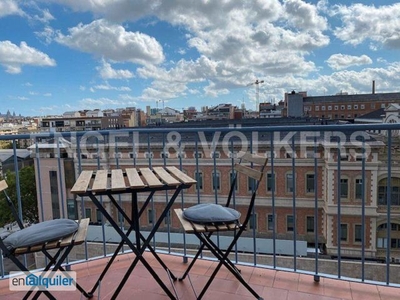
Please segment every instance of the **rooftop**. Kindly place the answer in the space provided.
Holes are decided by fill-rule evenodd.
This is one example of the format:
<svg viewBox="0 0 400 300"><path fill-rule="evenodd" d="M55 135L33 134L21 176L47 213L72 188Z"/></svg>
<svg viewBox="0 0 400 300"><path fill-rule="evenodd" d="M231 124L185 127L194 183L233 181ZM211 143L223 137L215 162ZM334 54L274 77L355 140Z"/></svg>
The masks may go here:
<svg viewBox="0 0 400 300"><path fill-rule="evenodd" d="M289 272L246 266L240 266L242 275L264 299L276 299L299 300L303 299L314 300L345 299L352 300L360 299L364 300L373 299L389 300L397 298L399 293L399 288L374 285L335 279L321 278L319 283L314 282L313 276ZM119 295L118 299L130 299L163 300L168 298L145 268L139 263L132 273L126 284ZM245 300L255 299L226 269L222 268L204 297L208 300L216 299ZM128 265L134 258L134 254L121 254L117 258L92 299L110 299L118 284L124 275ZM78 282L87 290L91 289L109 258L102 258L72 265L71 269L77 272ZM214 261L200 259L192 270L191 281L197 292L201 289L213 270ZM175 275L180 276L183 272L187 265L182 262L182 257L168 254L159 254ZM174 282L179 299L195 299L189 280ZM7 299L22 299L24 292L10 292L8 286L8 279L0 280L0 298ZM167 285L172 288L167 275L150 254L146 253L147 259ZM58 299L80 299L80 294L77 290L73 295L69 292L58 292L53 294ZM38 299L47 299L44 295Z"/></svg>

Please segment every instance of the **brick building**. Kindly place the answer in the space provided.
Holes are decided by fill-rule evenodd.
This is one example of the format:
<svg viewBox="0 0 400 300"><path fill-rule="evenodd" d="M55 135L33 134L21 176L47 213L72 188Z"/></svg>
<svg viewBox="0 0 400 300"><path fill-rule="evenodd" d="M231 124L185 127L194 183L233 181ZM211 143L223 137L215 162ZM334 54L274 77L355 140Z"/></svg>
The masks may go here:
<svg viewBox="0 0 400 300"><path fill-rule="evenodd" d="M371 258L384 257L388 243L385 238L387 219L387 161L384 155L386 148L385 142L368 136L368 152L364 160L360 143L352 141L353 133L341 133L336 136L331 131L315 133L306 137L298 132L267 132L239 131L234 128L222 133L198 130L192 133L175 130L170 133L117 132L118 139L105 137L98 143L89 143L79 150L73 143L63 148L64 159L73 160L75 168L59 170L58 158L46 157L44 148L37 154L40 158L40 167L35 160L36 170L40 173L42 198L47 208L44 219L51 219L63 207L62 203L52 209L51 193L64 200L64 210L70 212L74 205L77 213L81 213L79 200L70 193L71 184L80 169L106 169L148 166L150 161L152 166L169 165L182 166L183 171L198 181L197 185L184 192L185 207L200 202L224 202L228 193L234 157L245 143L248 151L251 144L254 152L270 158L268 171L259 189L255 212L247 234L251 236L254 231L259 238L274 238L291 241L296 233L296 239L307 241L311 247L316 242L330 255L336 255L339 241L342 256L361 257L361 243L364 239L365 256ZM393 257L400 258L400 210L392 209L391 214L392 231L390 243ZM150 228L157 214L165 204L165 194L161 193L154 196L154 205L150 206L141 221L141 226ZM239 177L235 200L238 209L248 201L252 183L245 178ZM400 206L400 166L393 163L391 192L393 205ZM100 222L100 214L89 199L84 199L84 212L95 223ZM160 230L180 231L180 224L173 213L170 220L161 225ZM58 189L50 188L49 171L56 177L60 172L66 184ZM123 221L107 200L103 198L104 205L116 219ZM126 211L130 211L130 200L121 195L121 200ZM341 149L334 141L342 139ZM317 137L316 146L310 140ZM117 144L107 142L118 140ZM364 131L360 136L366 138ZM365 221L363 229L362 215Z"/></svg>
<svg viewBox="0 0 400 300"><path fill-rule="evenodd" d="M285 95L285 106L284 115L291 117L297 117L302 116L313 117L323 119L342 119L352 120L359 117L377 110L381 108L386 108L389 104L396 103L400 103L400 93L376 93L374 92L370 94L354 94L350 95L346 93L341 93L336 95L322 96L307 96L306 92L295 93L294 91Z"/></svg>

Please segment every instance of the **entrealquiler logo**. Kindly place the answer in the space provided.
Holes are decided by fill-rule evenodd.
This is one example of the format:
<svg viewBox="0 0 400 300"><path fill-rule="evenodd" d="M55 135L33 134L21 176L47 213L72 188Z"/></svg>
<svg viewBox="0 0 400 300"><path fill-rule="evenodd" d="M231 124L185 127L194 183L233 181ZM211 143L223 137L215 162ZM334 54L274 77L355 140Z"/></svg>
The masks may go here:
<svg viewBox="0 0 400 300"><path fill-rule="evenodd" d="M49 271L45 272L23 272L25 273L17 272L10 272L9 285L10 290L17 291L26 291L30 290L35 291L39 290L44 291L72 291L76 290L76 272L72 271L65 272L59 271L54 272Z"/></svg>

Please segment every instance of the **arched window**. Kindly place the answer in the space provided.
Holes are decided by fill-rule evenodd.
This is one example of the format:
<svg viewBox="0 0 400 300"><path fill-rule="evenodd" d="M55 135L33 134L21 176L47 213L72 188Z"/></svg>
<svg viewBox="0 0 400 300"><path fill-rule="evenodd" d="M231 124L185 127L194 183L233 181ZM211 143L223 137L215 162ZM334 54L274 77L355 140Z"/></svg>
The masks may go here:
<svg viewBox="0 0 400 300"><path fill-rule="evenodd" d="M378 205L387 205L387 201L389 192L388 185L388 178L384 178L379 181L378 186ZM391 187L391 190L390 188L391 193L390 198L391 198L390 203L392 205L400 205L400 178L392 178L390 183Z"/></svg>

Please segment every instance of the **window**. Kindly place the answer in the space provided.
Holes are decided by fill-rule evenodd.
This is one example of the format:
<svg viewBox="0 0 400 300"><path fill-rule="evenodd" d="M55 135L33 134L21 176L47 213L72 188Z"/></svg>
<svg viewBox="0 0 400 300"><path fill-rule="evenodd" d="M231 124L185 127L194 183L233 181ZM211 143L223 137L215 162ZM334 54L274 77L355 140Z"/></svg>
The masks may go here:
<svg viewBox="0 0 400 300"><path fill-rule="evenodd" d="M271 214L270 213L267 217L267 230L269 231L273 231L274 229L274 216Z"/></svg>
<svg viewBox="0 0 400 300"><path fill-rule="evenodd" d="M331 111L332 110L332 106L329 105L328 107L328 111Z"/></svg>
<svg viewBox="0 0 400 300"><path fill-rule="evenodd" d="M254 178L250 177L248 177L248 191L251 192L255 189L256 182Z"/></svg>
<svg viewBox="0 0 400 300"><path fill-rule="evenodd" d="M249 228L252 229L257 229L257 214L255 213L253 214L252 214L249 220Z"/></svg>
<svg viewBox="0 0 400 300"><path fill-rule="evenodd" d="M363 104L361 104L360 107L361 109L365 109L365 105Z"/></svg>
<svg viewBox="0 0 400 300"><path fill-rule="evenodd" d="M152 209L148 209L147 213L148 217L148 224L153 224L154 222L154 214Z"/></svg>
<svg viewBox="0 0 400 300"><path fill-rule="evenodd" d="M49 171L50 190L51 196L51 201L52 215L53 219L59 219L60 217L60 210L59 195L57 171Z"/></svg>
<svg viewBox="0 0 400 300"><path fill-rule="evenodd" d="M325 111L325 106L322 106L321 109L323 111Z"/></svg>
<svg viewBox="0 0 400 300"><path fill-rule="evenodd" d="M100 210L98 209L96 209L96 219L97 223L100 223L101 225L102 221L102 214Z"/></svg>
<svg viewBox="0 0 400 300"><path fill-rule="evenodd" d="M358 105L354 105L354 108L355 110L358 109Z"/></svg>
<svg viewBox="0 0 400 300"><path fill-rule="evenodd" d="M375 109L375 103L371 103L371 109Z"/></svg>
<svg viewBox="0 0 400 300"><path fill-rule="evenodd" d="M312 193L316 190L314 188L315 180L315 174L306 174L306 192L308 193Z"/></svg>
<svg viewBox="0 0 400 300"><path fill-rule="evenodd" d="M341 110L345 110L345 105L341 105Z"/></svg>
<svg viewBox="0 0 400 300"><path fill-rule="evenodd" d="M315 111L319 111L319 106L315 106Z"/></svg>
<svg viewBox="0 0 400 300"><path fill-rule="evenodd" d="M359 243L363 242L362 241L362 225L355 225L354 230L354 242Z"/></svg>
<svg viewBox="0 0 400 300"><path fill-rule="evenodd" d="M220 172L216 171L218 172L213 172L212 177L212 182L213 190L220 190L220 182L221 184L220 177Z"/></svg>
<svg viewBox="0 0 400 300"><path fill-rule="evenodd" d="M220 156L220 152L211 152L211 158L220 158L221 154Z"/></svg>
<svg viewBox="0 0 400 300"><path fill-rule="evenodd" d="M133 153L132 151L130 154L129 152L129 157L133 159L133 158L137 158L137 152Z"/></svg>
<svg viewBox="0 0 400 300"><path fill-rule="evenodd" d="M307 216L306 219L306 229L307 233L314 233L315 231L314 220L314 216Z"/></svg>
<svg viewBox="0 0 400 300"><path fill-rule="evenodd" d="M267 182L266 186L267 192L272 192L272 189L276 190L275 185L275 172L274 174L268 173L266 177Z"/></svg>
<svg viewBox="0 0 400 300"><path fill-rule="evenodd" d="M230 173L230 189L231 187L231 186L233 182L235 174L234 170L233 172L232 170ZM236 179L235 187L235 191L239 190L238 189L239 183L238 185L239 176L237 176Z"/></svg>
<svg viewBox="0 0 400 300"><path fill-rule="evenodd" d="M341 224L341 228L340 239L342 241L347 241L348 235L348 229L347 231L348 227L347 224Z"/></svg>
<svg viewBox="0 0 400 300"><path fill-rule="evenodd" d="M383 178L385 179L381 179L378 183L378 205L387 205L387 200L389 195L388 184L388 178ZM392 177L391 182L390 204L393 205L400 205L400 178L396 178Z"/></svg>
<svg viewBox="0 0 400 300"><path fill-rule="evenodd" d="M381 108L385 108L385 103L382 103L381 106Z"/></svg>
<svg viewBox="0 0 400 300"><path fill-rule="evenodd" d="M92 212L91 214L91 208L85 208L85 217L91 219L89 221L93 220L92 219L92 214L91 216Z"/></svg>
<svg viewBox="0 0 400 300"><path fill-rule="evenodd" d="M356 179L355 182L355 198L358 199L362 199L362 185L363 187L362 179Z"/></svg>
<svg viewBox="0 0 400 300"><path fill-rule="evenodd" d="M145 158L153 158L154 154L152 152L148 153L150 152L145 152L144 154Z"/></svg>
<svg viewBox="0 0 400 300"><path fill-rule="evenodd" d="M67 199L67 208L68 218L71 219L75 220L78 219L77 214L77 212L76 203L74 199Z"/></svg>
<svg viewBox="0 0 400 300"><path fill-rule="evenodd" d="M169 158L169 153L167 152L162 152L160 155L161 158Z"/></svg>
<svg viewBox="0 0 400 300"><path fill-rule="evenodd" d="M199 190L203 190L203 172L199 171L201 172L197 172L196 171L195 176L197 182L196 185L196 189Z"/></svg>
<svg viewBox="0 0 400 300"><path fill-rule="evenodd" d="M291 193L289 192L293 192L293 175L292 173L288 173L287 175L286 173L286 192Z"/></svg>
<svg viewBox="0 0 400 300"><path fill-rule="evenodd" d="M347 105L347 109L350 110L352 109L352 105Z"/></svg>
<svg viewBox="0 0 400 300"><path fill-rule="evenodd" d="M340 181L340 188L341 192L340 197L343 198L347 199L348 197L348 179L346 178L341 178Z"/></svg>
<svg viewBox="0 0 400 300"><path fill-rule="evenodd" d="M195 151L194 156L194 158L202 158L203 157L203 153L202 152L198 152L196 153Z"/></svg>
<svg viewBox="0 0 400 300"><path fill-rule="evenodd" d="M293 232L294 230L294 220L293 215L287 215L286 220L287 218L286 222L287 226L287 232Z"/></svg>
<svg viewBox="0 0 400 300"><path fill-rule="evenodd" d="M170 213L172 212L168 211L164 219L164 224L167 225L171 225L171 215Z"/></svg>
<svg viewBox="0 0 400 300"><path fill-rule="evenodd" d="M117 211L118 217L118 221L119 223L123 223L124 222L124 218L123 214L119 211ZM124 208L123 211L125 212Z"/></svg>
<svg viewBox="0 0 400 300"><path fill-rule="evenodd" d="M177 154L178 159L179 158L183 158L182 159L186 158L186 153L184 152L179 151Z"/></svg>
<svg viewBox="0 0 400 300"><path fill-rule="evenodd" d="M336 104L334 107L334 110L338 110L339 108L338 104L337 106Z"/></svg>

